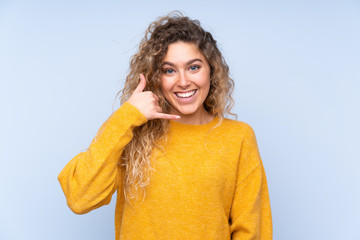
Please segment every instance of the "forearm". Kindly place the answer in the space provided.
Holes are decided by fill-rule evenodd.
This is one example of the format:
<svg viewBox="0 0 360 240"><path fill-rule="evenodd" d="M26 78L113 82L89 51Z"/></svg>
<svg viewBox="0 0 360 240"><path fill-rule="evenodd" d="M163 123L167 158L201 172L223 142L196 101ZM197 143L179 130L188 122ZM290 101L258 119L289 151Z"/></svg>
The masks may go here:
<svg viewBox="0 0 360 240"><path fill-rule="evenodd" d="M146 118L132 105L126 103L115 112L108 119L101 127L96 136L91 143L87 151L78 154L68 163L58 176L59 181L66 197L69 207L76 213L80 214L88 212L110 202L112 194L115 192L118 184L118 176L120 169L118 166L119 159L124 148L131 140L133 135L132 132L133 128L146 122Z"/></svg>
<svg viewBox="0 0 360 240"><path fill-rule="evenodd" d="M232 240L272 240L272 222L270 204L269 196L266 178L262 163L259 166L255 168L249 176L237 187L237 191L234 200L237 201L233 203L232 216L233 222L231 226Z"/></svg>

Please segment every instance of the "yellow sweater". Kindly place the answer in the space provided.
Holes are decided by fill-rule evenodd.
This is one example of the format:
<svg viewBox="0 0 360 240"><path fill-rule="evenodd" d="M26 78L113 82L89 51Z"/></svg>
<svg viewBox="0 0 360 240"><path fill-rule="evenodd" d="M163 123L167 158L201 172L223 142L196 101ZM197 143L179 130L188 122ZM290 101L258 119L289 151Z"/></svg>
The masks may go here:
<svg viewBox="0 0 360 240"><path fill-rule="evenodd" d="M132 129L146 122L146 118L131 104L125 103L116 111L109 118L102 126L86 152L81 152L72 159L61 172L58 178L66 197L68 205L74 213L83 214L109 203L113 194L117 189L117 198L115 218L115 240L122 240L171 240L197 240L241 240L256 239L267 240L272 239L272 223L269 196L265 174L259 153L255 136L251 127L243 122L226 119L217 127L210 130L218 122L218 118L205 125L189 125L171 121L164 155L159 155L154 162L155 170L151 176L151 182L147 190L144 203L131 206L124 201L123 186L124 170L118 162L123 149L132 138Z"/></svg>

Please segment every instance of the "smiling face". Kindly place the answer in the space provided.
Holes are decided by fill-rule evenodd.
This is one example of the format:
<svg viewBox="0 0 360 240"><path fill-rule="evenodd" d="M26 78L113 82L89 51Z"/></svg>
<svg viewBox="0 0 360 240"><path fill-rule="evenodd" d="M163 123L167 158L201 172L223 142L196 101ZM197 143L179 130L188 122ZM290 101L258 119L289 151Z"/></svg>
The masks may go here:
<svg viewBox="0 0 360 240"><path fill-rule="evenodd" d="M169 45L167 53L162 62L162 70L161 81L162 91L167 101L171 105L170 114L176 114L181 116L180 122L191 124L203 124L208 122L213 118L205 109L203 104L209 92L210 86L210 66L203 55L194 43L176 42Z"/></svg>

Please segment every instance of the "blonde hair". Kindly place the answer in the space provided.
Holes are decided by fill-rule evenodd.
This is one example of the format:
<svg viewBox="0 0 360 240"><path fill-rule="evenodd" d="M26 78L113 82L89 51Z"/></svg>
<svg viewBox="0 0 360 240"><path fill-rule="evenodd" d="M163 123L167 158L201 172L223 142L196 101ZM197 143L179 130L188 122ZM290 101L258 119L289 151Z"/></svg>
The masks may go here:
<svg viewBox="0 0 360 240"><path fill-rule="evenodd" d="M204 102L204 106L207 111L213 115L218 117L222 121L225 113L234 115L230 111L234 103L231 94L233 90L234 82L229 76L229 69L211 34L203 29L198 20L192 20L182 15L181 12L173 11L151 23L140 43L138 52L132 56L128 73L123 90L119 91L117 95L121 94L121 105L131 96L140 81L139 74L144 74L147 81L146 87L143 91L151 91L159 97L159 104L163 111L169 113L169 106L161 90L161 65L170 44L180 41L190 43L194 43L202 53L210 66L210 88L209 93ZM151 163L152 151L155 149L162 149L157 142L162 138L166 138L169 120L159 119L155 119L149 121L133 130L133 138L126 146L121 156L122 166L125 166L125 175L124 192L126 201L131 204L131 200L142 193L145 198L145 189L150 183L150 175L153 169Z"/></svg>

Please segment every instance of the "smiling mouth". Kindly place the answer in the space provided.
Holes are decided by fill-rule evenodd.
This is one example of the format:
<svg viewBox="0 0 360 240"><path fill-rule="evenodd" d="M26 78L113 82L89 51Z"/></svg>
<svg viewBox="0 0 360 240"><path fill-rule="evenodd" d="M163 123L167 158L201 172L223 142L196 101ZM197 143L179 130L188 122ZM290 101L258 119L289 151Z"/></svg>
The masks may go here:
<svg viewBox="0 0 360 240"><path fill-rule="evenodd" d="M191 90L193 91L183 92L175 92L175 95L180 98L188 98L192 96L196 93L197 90Z"/></svg>

